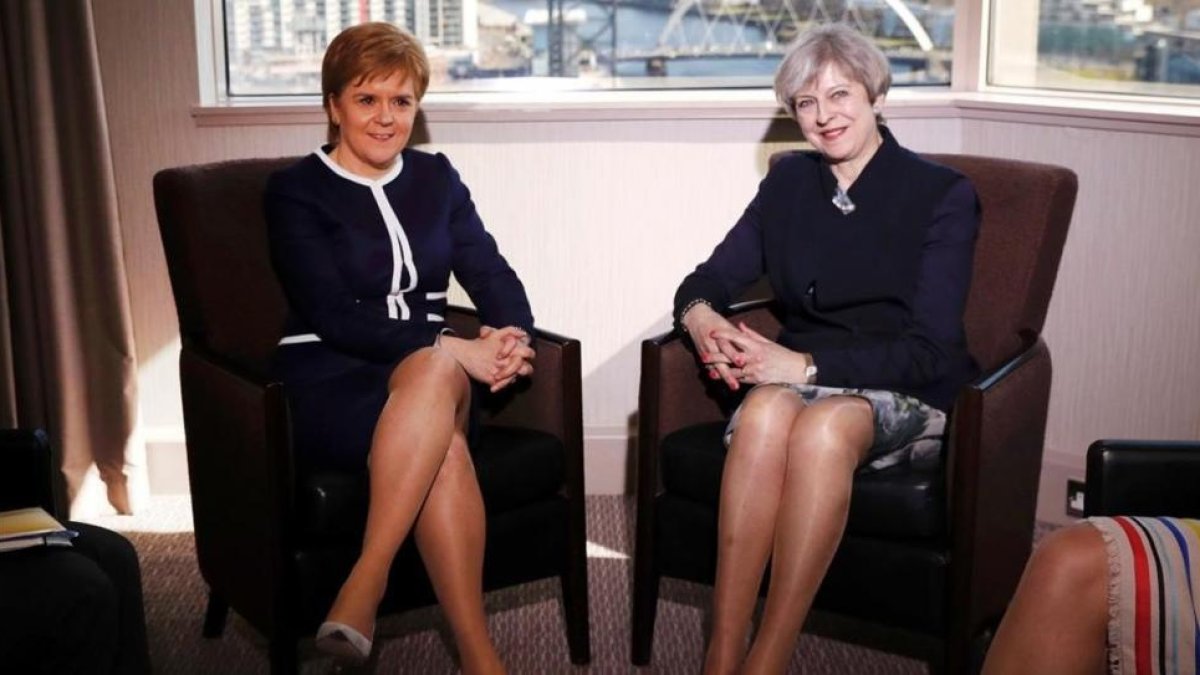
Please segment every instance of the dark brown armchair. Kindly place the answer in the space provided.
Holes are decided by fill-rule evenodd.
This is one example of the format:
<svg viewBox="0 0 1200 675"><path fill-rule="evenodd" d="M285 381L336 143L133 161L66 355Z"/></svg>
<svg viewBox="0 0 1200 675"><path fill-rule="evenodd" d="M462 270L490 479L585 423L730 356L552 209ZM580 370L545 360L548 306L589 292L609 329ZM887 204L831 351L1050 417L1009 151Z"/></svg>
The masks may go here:
<svg viewBox="0 0 1200 675"><path fill-rule="evenodd" d="M293 463L284 386L267 378L268 360L279 337L287 304L270 265L262 202L267 175L295 158L235 161L163 170L154 177L154 196L182 335L180 374L198 563L210 591L204 636L219 637L230 607L268 638L273 673L295 672L298 639L314 632L358 554L369 494L366 473L299 473ZM472 450L487 512L484 587L489 590L549 577L560 577L571 662L590 661L583 473L580 342L539 330L536 335L536 376L517 389L487 398L480 441ZM437 602L411 541L398 555L381 614ZM446 319L462 335L477 334L479 322L472 311L453 307Z"/></svg>
<svg viewBox="0 0 1200 675"><path fill-rule="evenodd" d="M964 172L973 182L981 199L983 215L965 321L970 348L985 374L960 392L951 417L945 461L937 466L901 466L856 478L846 534L814 603L817 609L938 639L943 648L929 660L953 674L965 671L972 640L1001 615L1016 586L1030 550L1051 378L1051 359L1041 334L1078 186L1074 173L1064 168L1016 161L944 154L931 158ZM649 663L661 576L711 584L715 575L717 506L724 455L720 432L736 401L700 374L689 342L671 332L643 342L639 411L637 520L631 656L635 664ZM735 306L731 314L770 336L779 330L769 299Z"/></svg>

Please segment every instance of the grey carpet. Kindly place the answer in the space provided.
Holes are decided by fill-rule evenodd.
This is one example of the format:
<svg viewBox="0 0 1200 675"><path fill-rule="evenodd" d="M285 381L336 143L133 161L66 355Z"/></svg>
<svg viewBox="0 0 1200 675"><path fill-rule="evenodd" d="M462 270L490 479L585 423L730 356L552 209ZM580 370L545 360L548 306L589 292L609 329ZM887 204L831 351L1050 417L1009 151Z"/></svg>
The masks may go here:
<svg viewBox="0 0 1200 675"><path fill-rule="evenodd" d="M575 667L569 663L557 582L549 580L489 594L487 601L490 631L511 673L699 673L709 610L707 588L670 580L663 581L651 667L635 668L629 664L629 618L633 509L632 497L594 496L588 498L589 561L592 661L588 667ZM190 505L186 497L156 497L142 515L97 517L93 522L122 532L133 541L141 557L152 663L156 673L268 673L266 643L253 628L233 614L222 639L203 639L200 633L207 593L195 561ZM377 673L453 673L457 670L447 630L436 607L387 618L379 623ZM926 674L923 662L805 633L800 639L788 672L808 674ZM330 673L333 665L305 643L301 645L302 673Z"/></svg>

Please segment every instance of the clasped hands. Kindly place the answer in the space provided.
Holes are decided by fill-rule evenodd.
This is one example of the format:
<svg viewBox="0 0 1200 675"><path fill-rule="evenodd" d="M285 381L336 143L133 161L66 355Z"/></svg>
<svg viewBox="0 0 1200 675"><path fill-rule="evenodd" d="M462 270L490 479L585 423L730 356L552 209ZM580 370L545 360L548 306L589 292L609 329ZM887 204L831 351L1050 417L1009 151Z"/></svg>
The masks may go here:
<svg viewBox="0 0 1200 675"><path fill-rule="evenodd" d="M807 378L805 371L808 361L804 355L786 348L758 333L741 321L736 326L707 305L699 304L687 312L682 321L697 348L698 356L706 368L710 378L722 380L731 390L738 390L741 384L786 383L804 382Z"/></svg>
<svg viewBox="0 0 1200 675"><path fill-rule="evenodd" d="M489 386L491 392L496 392L510 385L520 377L528 376L533 373L532 360L536 354L530 345L531 338L522 328L511 326L497 329L489 326L482 326L478 337L474 339L464 339L449 335L444 336L440 342L450 353L471 378Z"/></svg>

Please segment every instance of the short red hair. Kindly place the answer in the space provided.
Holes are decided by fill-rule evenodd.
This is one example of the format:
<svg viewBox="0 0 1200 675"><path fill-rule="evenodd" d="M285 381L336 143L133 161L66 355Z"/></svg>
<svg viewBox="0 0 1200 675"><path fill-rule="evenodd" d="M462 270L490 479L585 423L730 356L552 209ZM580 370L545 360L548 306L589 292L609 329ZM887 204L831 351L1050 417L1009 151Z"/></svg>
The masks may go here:
<svg viewBox="0 0 1200 675"><path fill-rule="evenodd" d="M386 78L396 73L402 73L412 79L418 101L423 98L430 80L430 66L422 46L415 37L393 24L382 22L369 22L347 28L337 35L327 47L322 64L322 102L327 115L327 140L334 145L339 139L339 128L333 123L331 111L331 97L339 96L346 86L381 77Z"/></svg>

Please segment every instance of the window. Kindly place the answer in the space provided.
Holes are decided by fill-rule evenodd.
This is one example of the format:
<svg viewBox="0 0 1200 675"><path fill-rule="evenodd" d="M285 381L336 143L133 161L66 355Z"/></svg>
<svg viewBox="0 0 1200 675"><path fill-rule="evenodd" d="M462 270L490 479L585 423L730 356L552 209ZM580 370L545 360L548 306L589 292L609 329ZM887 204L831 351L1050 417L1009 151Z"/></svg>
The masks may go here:
<svg viewBox="0 0 1200 675"><path fill-rule="evenodd" d="M223 0L224 37L225 92L229 98L319 93L320 60L326 45L342 28L365 21L388 21L407 28L425 44L433 70L431 91L510 91L514 90L768 87L789 40L812 23L842 20L873 36L890 57L896 85L944 85L949 82L954 20L953 0Z"/></svg>
<svg viewBox="0 0 1200 675"><path fill-rule="evenodd" d="M994 0L988 78L989 84L1048 89L1169 96L1200 96L1200 0Z"/></svg>

